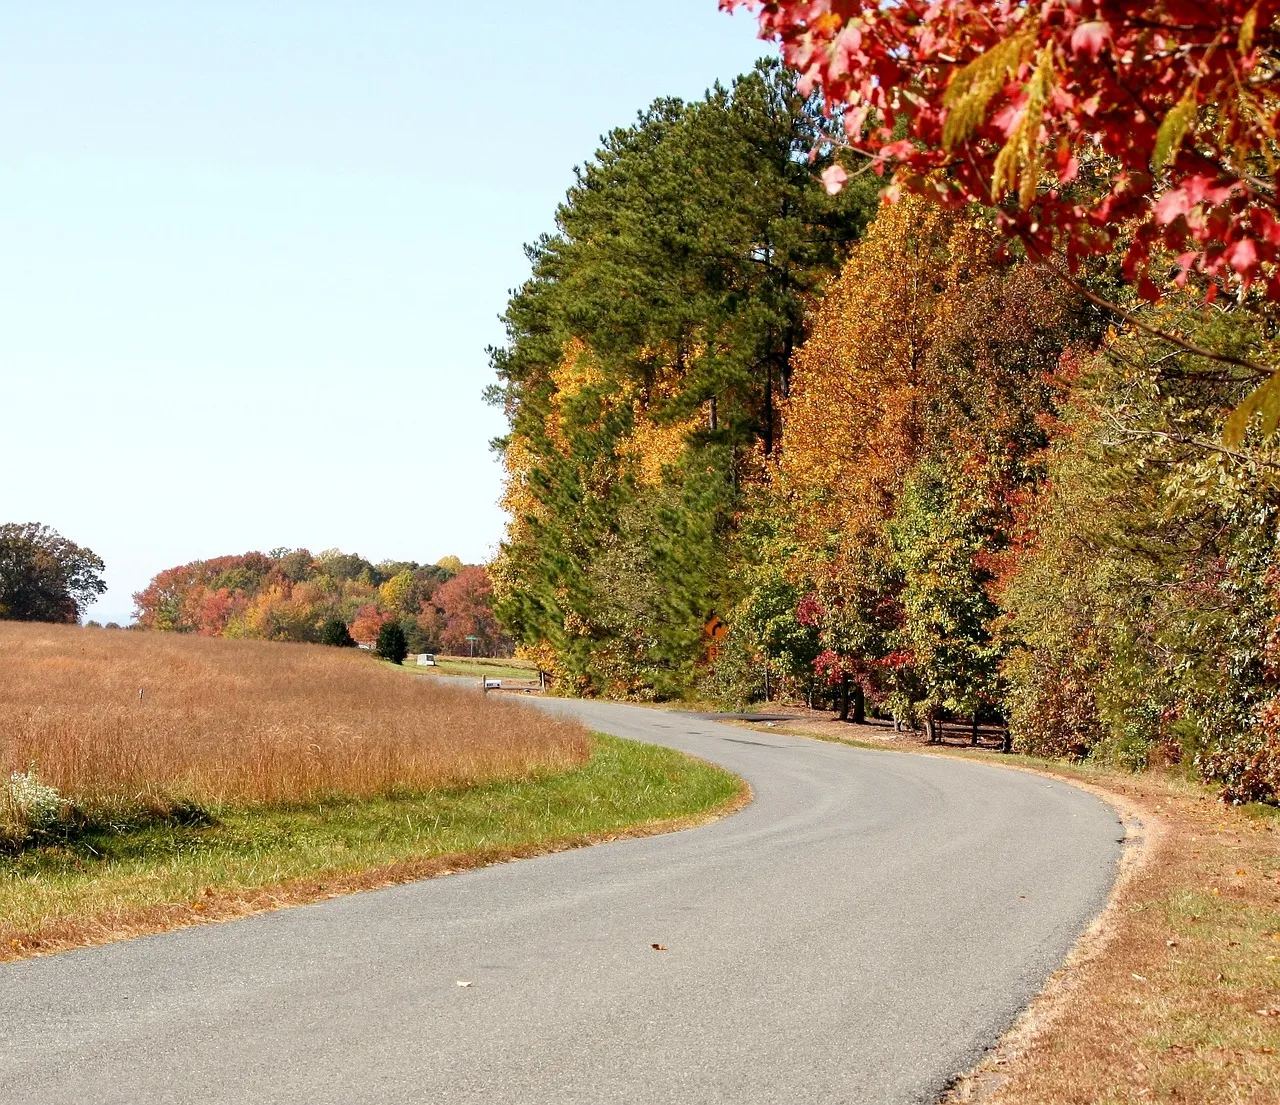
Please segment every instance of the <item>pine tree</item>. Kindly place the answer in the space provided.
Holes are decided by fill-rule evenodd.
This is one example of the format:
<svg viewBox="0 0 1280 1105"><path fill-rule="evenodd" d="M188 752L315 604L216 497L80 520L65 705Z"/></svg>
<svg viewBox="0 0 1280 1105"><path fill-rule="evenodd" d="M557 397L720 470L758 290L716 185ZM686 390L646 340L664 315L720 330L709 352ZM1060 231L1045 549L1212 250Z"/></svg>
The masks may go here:
<svg viewBox="0 0 1280 1105"><path fill-rule="evenodd" d="M820 110L776 64L765 63L727 89L718 85L699 103L659 100L632 127L611 132L592 161L583 167L557 214L557 232L529 247L533 276L513 295L506 317L509 343L492 355L512 433L504 441L512 522L495 573L501 615L520 643L545 655L564 685L580 692L666 696L687 690L703 651L703 625L736 602L731 569L743 496L778 445L780 404L789 392L791 356L805 335L807 302L859 234L874 204L874 183L830 198L818 179L828 160L807 160L819 133Z"/></svg>
<svg viewBox="0 0 1280 1105"><path fill-rule="evenodd" d="M396 622L392 621L384 624L379 630L375 648L376 653L384 659L398 665L402 664L407 655L407 642L403 628Z"/></svg>
<svg viewBox="0 0 1280 1105"><path fill-rule="evenodd" d="M336 616L325 621L321 630L321 643L328 646L337 647L355 647L356 643L344 621Z"/></svg>

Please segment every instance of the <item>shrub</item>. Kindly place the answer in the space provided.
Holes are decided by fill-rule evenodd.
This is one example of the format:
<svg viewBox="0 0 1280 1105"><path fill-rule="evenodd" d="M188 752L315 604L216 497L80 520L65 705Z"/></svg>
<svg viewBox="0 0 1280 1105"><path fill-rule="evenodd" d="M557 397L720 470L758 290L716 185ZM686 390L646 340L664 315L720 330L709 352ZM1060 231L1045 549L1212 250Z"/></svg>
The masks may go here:
<svg viewBox="0 0 1280 1105"><path fill-rule="evenodd" d="M395 664L402 664L408 652L405 632L397 622L388 622L381 627L378 634L376 645L376 651L379 656Z"/></svg>
<svg viewBox="0 0 1280 1105"><path fill-rule="evenodd" d="M696 690L699 696L731 710L739 710L764 697L764 660L755 656L741 629L735 625L720 645L714 660L700 669L696 684Z"/></svg>
<svg viewBox="0 0 1280 1105"><path fill-rule="evenodd" d="M356 647L356 642L344 621L336 616L327 620L322 626L320 638L322 644L333 647Z"/></svg>
<svg viewBox="0 0 1280 1105"><path fill-rule="evenodd" d="M1221 781L1220 798L1235 804L1254 802L1276 802L1280 797L1280 698L1265 705L1258 722L1243 739L1231 739L1230 735L1219 734L1207 742L1207 747L1196 754L1196 764L1204 775Z"/></svg>
<svg viewBox="0 0 1280 1105"><path fill-rule="evenodd" d="M12 772L9 779L0 785L0 843L18 846L32 834L47 830L56 824L65 804L57 789L40 782L33 767L24 772Z"/></svg>

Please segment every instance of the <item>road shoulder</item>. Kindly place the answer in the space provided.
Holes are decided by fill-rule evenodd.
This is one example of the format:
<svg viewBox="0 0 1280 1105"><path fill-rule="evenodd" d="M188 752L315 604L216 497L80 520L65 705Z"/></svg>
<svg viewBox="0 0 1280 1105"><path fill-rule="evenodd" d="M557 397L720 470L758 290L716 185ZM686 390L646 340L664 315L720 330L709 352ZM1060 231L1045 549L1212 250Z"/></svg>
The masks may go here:
<svg viewBox="0 0 1280 1105"><path fill-rule="evenodd" d="M1275 811L1236 809L1219 803L1207 789L1167 775L1136 775L956 748L923 747L877 729L832 722L787 721L770 724L742 723L751 728L893 751L969 759L1059 779L1085 789L1116 809L1126 830L1124 855L1108 904L1087 930L1069 957L1011 1029L974 1069L959 1075L943 1101L1012 1105L1062 1105L1067 1102L1280 1102L1280 852Z"/></svg>

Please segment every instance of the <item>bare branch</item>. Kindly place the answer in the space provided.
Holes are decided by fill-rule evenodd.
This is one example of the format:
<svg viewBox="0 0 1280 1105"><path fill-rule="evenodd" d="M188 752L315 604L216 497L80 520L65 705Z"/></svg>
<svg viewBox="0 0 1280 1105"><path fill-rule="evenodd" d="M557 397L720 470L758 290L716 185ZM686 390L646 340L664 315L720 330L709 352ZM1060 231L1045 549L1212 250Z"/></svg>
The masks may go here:
<svg viewBox="0 0 1280 1105"><path fill-rule="evenodd" d="M1137 429L1126 426L1109 410L1103 410L1102 413L1110 423L1114 432L1130 440L1141 439L1154 440L1188 446L1226 457L1248 467L1261 467L1280 471L1280 463L1227 448L1219 443L1180 433L1150 429ZM1116 446L1117 442L1103 442Z"/></svg>

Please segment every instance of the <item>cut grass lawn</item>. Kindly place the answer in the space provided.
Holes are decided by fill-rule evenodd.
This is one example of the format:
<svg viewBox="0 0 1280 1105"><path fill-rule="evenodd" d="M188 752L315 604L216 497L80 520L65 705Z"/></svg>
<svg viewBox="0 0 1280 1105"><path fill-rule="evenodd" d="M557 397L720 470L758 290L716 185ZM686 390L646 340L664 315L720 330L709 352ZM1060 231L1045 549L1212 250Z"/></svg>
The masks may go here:
<svg viewBox="0 0 1280 1105"><path fill-rule="evenodd" d="M675 751L594 734L590 758L584 767L530 779L387 798L215 809L213 825L160 824L113 833L97 831L0 857L0 959L7 960L233 916L627 835L644 835L699 823L735 808L747 798L747 786L729 773Z"/></svg>
<svg viewBox="0 0 1280 1105"><path fill-rule="evenodd" d="M1024 768L1085 785L1120 807L1143 849L1129 865L1099 926L1003 1045L974 1075L961 1081L950 1100L1006 1105L1134 1105L1155 1102L1225 1105L1280 1102L1280 812L1266 807L1233 808L1219 803L1207 788L1163 774L1130 775L1102 768L991 753L930 749L935 752ZM861 747L919 749L898 738L891 745L872 728L823 721L813 725L774 726L772 730L841 741L847 731Z"/></svg>

